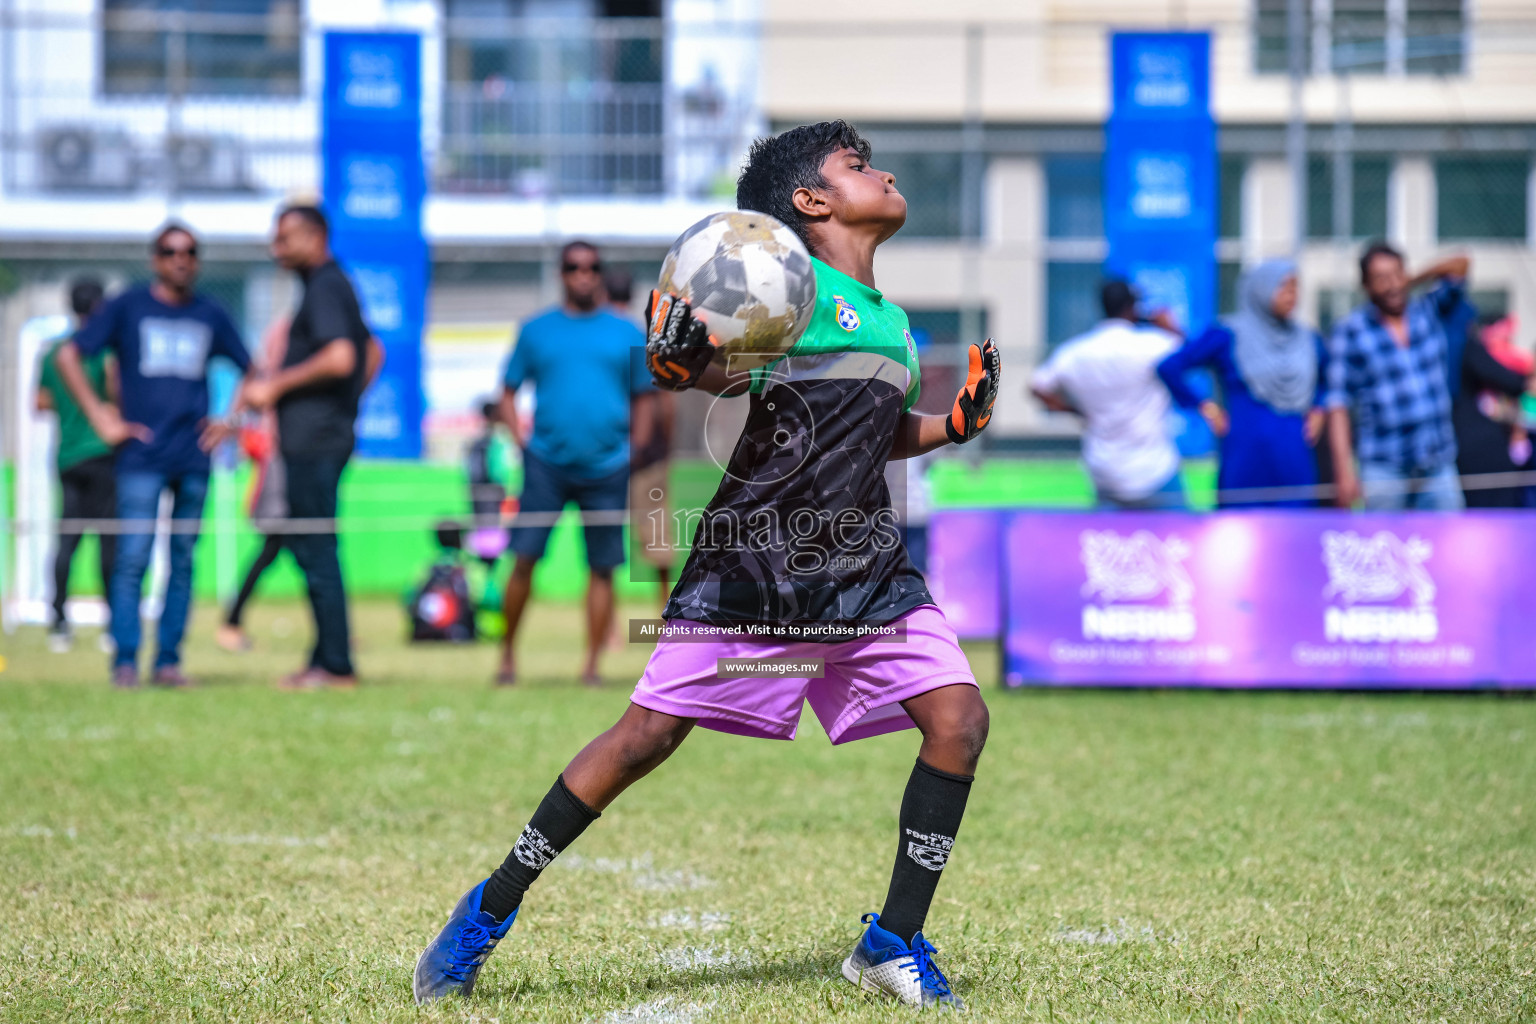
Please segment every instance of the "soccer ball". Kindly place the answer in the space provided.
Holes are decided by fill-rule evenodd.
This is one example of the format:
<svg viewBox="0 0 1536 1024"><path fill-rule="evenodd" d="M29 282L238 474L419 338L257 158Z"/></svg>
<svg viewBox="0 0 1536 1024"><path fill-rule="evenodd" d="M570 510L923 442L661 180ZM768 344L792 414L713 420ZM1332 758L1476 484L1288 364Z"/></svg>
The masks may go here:
<svg viewBox="0 0 1536 1024"><path fill-rule="evenodd" d="M810 255L798 237L778 219L753 211L730 211L712 215L688 228L673 244L663 262L658 288L686 299L718 344L728 371L739 372L768 365L786 353L796 343L809 322L816 302L816 283Z"/></svg>

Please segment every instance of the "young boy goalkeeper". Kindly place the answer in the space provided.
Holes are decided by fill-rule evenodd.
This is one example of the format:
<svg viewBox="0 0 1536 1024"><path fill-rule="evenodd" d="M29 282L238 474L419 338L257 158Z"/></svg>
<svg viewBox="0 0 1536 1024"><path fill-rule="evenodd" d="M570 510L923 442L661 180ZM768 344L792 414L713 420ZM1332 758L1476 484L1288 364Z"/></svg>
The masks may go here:
<svg viewBox="0 0 1536 1024"><path fill-rule="evenodd" d="M895 863L882 911L864 916L867 927L841 968L848 981L919 1007L959 1004L921 931L952 848L988 729L988 713L966 659L898 539L883 473L886 462L973 439L989 423L1001 366L992 342L970 348L968 377L947 417L912 413L918 392L918 365L906 315L874 288L874 250L903 226L907 207L891 175L870 167L870 147L847 122L806 125L754 144L738 183L737 206L770 214L794 229L812 253L819 297L808 329L786 356L764 370L734 374L718 360L704 326L675 296L652 294L646 358L658 385L675 390L696 387L723 394L751 393L749 417L663 615L671 623L760 629L707 642L659 642L620 720L575 756L538 807L503 864L463 896L415 966L414 989L419 1003L472 990L481 965L511 928L527 888L625 789L662 763L696 725L751 736L791 739L807 699L835 744L916 726L923 739L902 800ZM821 679L727 678L716 673L721 659L823 658Z"/></svg>

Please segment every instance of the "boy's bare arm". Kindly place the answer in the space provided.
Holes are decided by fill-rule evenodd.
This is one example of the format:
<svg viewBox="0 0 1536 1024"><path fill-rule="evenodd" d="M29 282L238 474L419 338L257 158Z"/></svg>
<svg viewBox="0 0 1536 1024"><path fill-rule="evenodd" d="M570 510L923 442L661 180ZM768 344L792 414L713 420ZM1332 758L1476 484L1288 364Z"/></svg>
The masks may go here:
<svg viewBox="0 0 1536 1024"><path fill-rule="evenodd" d="M889 460L907 459L930 452L950 442L945 423L948 417L941 415L926 415L909 412L902 415L898 422L896 436Z"/></svg>
<svg viewBox="0 0 1536 1024"><path fill-rule="evenodd" d="M700 376L696 387L700 390L723 397L733 397L745 393L750 386L751 380L750 372L731 372L719 363L712 361Z"/></svg>

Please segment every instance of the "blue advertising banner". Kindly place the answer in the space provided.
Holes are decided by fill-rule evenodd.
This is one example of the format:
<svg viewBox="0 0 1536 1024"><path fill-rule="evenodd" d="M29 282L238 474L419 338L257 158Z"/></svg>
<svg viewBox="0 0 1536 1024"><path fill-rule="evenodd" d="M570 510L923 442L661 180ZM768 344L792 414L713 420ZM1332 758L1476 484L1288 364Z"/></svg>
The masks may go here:
<svg viewBox="0 0 1536 1024"><path fill-rule="evenodd" d="M359 455L415 459L421 455L424 406L421 345L424 331L429 254L421 226L426 187L421 141L421 38L416 34L330 32L325 35L325 84L321 117L322 185L335 255L352 277L365 317L386 350L386 363L377 381L363 397L357 426Z"/></svg>
<svg viewBox="0 0 1536 1024"><path fill-rule="evenodd" d="M1106 128L1105 179L1105 223L1109 252L1106 269L1137 284L1149 309L1166 309L1184 330L1194 336L1211 324L1215 310L1215 246L1217 230L1217 173L1214 122L1210 113L1209 67L1210 39L1207 33L1118 33L1112 36L1113 108ZM1212 439L1202 419L1187 416L1180 446L1186 455L1209 451Z"/></svg>

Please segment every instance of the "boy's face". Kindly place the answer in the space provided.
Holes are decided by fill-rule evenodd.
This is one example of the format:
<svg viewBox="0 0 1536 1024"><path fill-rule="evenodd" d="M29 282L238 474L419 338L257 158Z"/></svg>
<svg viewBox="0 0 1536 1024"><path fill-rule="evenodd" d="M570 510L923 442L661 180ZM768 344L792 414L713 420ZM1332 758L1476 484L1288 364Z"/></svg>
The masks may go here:
<svg viewBox="0 0 1536 1024"><path fill-rule="evenodd" d="M825 197L832 208L833 220L850 227L872 226L879 229L879 241L885 241L903 226L907 215L907 202L895 186L895 177L891 174L871 167L856 150L846 147L829 155L823 163L822 174L830 187L830 194Z"/></svg>

